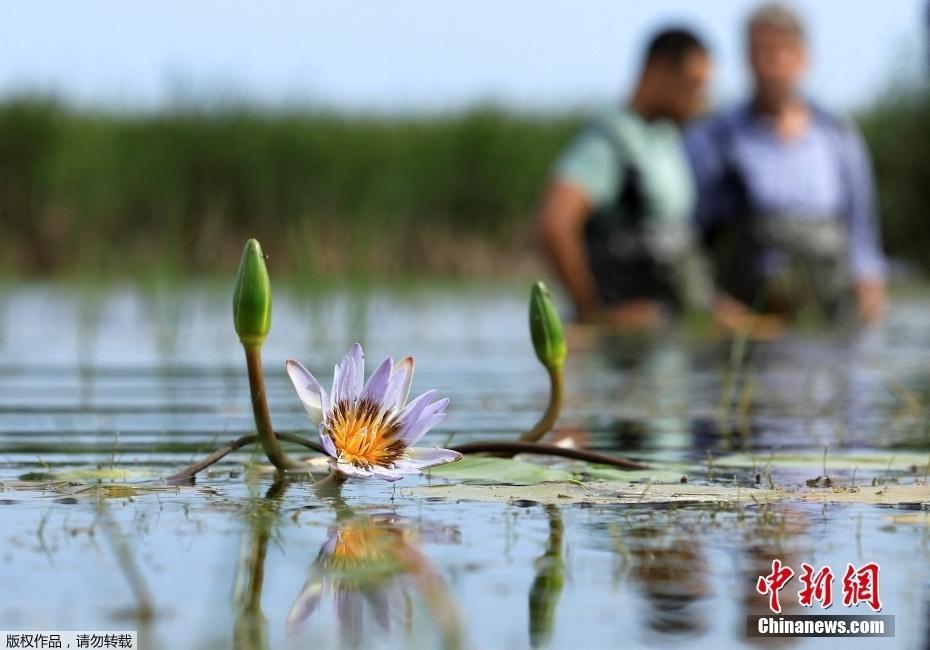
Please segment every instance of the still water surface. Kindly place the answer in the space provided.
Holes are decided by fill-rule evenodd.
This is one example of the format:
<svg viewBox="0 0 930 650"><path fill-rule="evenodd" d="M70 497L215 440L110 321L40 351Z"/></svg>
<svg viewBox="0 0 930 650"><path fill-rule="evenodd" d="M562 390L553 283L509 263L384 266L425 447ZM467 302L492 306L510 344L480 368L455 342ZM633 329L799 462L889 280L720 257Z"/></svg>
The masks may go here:
<svg viewBox="0 0 930 650"><path fill-rule="evenodd" d="M275 483L270 475L243 470L251 452L233 454L191 488L165 489L151 482L251 428L246 376L229 316L228 292L206 287L89 292L69 285L20 285L0 293L0 536L0 626L4 629L139 629L146 647L440 647L495 648L731 647L745 644L745 614L762 613L766 601L754 591L756 577L767 572L772 558L835 567L880 560L884 611L897 617L897 636L883 647L925 648L930 642L930 526L925 503L890 507L781 503L769 506L539 504L529 499L506 503L441 499L408 492L430 479L408 479L398 485L350 481L339 496L320 499L309 482ZM685 467L690 481L754 486L756 470L714 470L712 459L742 449L763 457L775 450L840 458L848 451L878 457L897 451L928 455L930 432L925 404L930 396L930 300L900 300L883 332L829 337L816 331L742 350L729 343L678 332L654 341L577 339L568 366L568 397L558 434L597 449ZM353 340L362 341L370 363L389 354L418 358L414 394L432 387L451 398L448 419L430 435L433 444L515 436L536 421L548 389L528 341L524 288L457 287L453 289L276 295L275 320L264 352L270 402L276 429L309 433L305 418L283 371L283 360L293 355L323 378ZM88 497L79 490L94 483L80 470L125 468L139 490L116 486ZM772 472L777 487L795 487L822 471L806 466ZM856 469L861 485L899 478L893 470ZM876 641L807 642L792 647L877 646ZM50 490L51 477L71 479L74 484ZM849 470L827 471L835 481L850 480ZM136 618L146 605L155 610L149 621ZM22 478L40 479L24 489Z"/></svg>

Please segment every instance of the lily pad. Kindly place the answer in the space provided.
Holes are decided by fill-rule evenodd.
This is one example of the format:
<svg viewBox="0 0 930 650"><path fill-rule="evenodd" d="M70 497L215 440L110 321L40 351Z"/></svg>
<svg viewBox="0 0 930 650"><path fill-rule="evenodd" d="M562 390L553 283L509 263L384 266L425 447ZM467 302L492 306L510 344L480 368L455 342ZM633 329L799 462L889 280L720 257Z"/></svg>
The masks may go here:
<svg viewBox="0 0 930 650"><path fill-rule="evenodd" d="M828 451L826 459L826 471L851 471L855 469L864 470L909 472L915 467L920 471L925 470L930 460L930 454L909 452L883 451L842 453ZM779 453L773 454L759 453L753 456L741 453L716 458L712 461L715 467L754 468L766 467L784 469L808 469L823 470L824 458L822 451L818 453Z"/></svg>
<svg viewBox="0 0 930 650"><path fill-rule="evenodd" d="M653 484L606 482L581 483L547 482L533 485L487 485L463 484L420 486L402 490L403 494L416 497L520 504L531 501L543 504L568 505L580 503L609 505L616 504L696 503L746 505L775 501L784 498L784 493L774 490L709 485L697 486L685 484Z"/></svg>
<svg viewBox="0 0 930 650"><path fill-rule="evenodd" d="M456 462L432 468L428 472L429 476L475 484L512 485L532 485L541 483L573 480L575 475L563 469L520 460L479 456L468 456Z"/></svg>
<svg viewBox="0 0 930 650"><path fill-rule="evenodd" d="M842 488L802 489L796 492L787 492L786 496L792 499L807 501L852 504L892 505L911 504L930 504L930 486L918 483L904 485L896 484L887 484L883 486L865 486L858 488Z"/></svg>
<svg viewBox="0 0 930 650"><path fill-rule="evenodd" d="M603 465L585 463L583 468L579 470L579 475L588 480L615 482L642 482L646 481L666 483L680 483L683 476L687 477L693 474L694 468L688 465L667 463L663 464L657 464L649 469L641 470L625 470Z"/></svg>
<svg viewBox="0 0 930 650"><path fill-rule="evenodd" d="M163 474L153 470L141 468L135 468L109 467L107 468L90 468L73 470L61 473L58 478L66 480L81 481L93 480L106 481L115 481L124 482L134 480L150 480L154 478L161 478Z"/></svg>

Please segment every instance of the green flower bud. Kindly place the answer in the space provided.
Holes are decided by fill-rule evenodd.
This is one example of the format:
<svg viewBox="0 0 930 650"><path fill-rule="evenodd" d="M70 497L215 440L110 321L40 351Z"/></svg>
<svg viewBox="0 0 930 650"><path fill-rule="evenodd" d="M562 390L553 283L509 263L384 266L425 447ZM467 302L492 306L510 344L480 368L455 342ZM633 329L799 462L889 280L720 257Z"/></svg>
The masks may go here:
<svg viewBox="0 0 930 650"><path fill-rule="evenodd" d="M271 290L269 277L260 245L256 239L249 239L245 245L239 265L233 300L233 312L235 329L243 345L260 345L268 334L271 324Z"/></svg>
<svg viewBox="0 0 930 650"><path fill-rule="evenodd" d="M529 320L532 341L537 355L541 363L551 371L562 370L566 354L566 346L562 324L551 295L545 285L541 282L537 282L532 289L530 301Z"/></svg>

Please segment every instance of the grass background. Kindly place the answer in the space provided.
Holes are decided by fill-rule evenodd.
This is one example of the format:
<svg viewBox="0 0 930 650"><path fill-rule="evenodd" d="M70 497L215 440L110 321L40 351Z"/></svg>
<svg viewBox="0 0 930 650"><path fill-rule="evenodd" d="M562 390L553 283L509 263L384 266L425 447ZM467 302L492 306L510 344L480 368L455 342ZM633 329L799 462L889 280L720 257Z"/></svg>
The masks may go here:
<svg viewBox="0 0 930 650"><path fill-rule="evenodd" d="M135 275L143 272L208 273L227 269L248 236L258 236L277 270L308 278L420 275L498 275L534 263L528 224L551 162L582 122L583 115L524 115L487 108L447 116L351 117L294 110L277 111L238 106L207 110L188 107L137 115L73 109L50 99L22 98L0 104L0 273L17 276L69 275L78 273ZM930 221L925 213L930 200L930 95L899 94L857 116L874 158L880 190L884 237L889 254L929 267Z"/></svg>

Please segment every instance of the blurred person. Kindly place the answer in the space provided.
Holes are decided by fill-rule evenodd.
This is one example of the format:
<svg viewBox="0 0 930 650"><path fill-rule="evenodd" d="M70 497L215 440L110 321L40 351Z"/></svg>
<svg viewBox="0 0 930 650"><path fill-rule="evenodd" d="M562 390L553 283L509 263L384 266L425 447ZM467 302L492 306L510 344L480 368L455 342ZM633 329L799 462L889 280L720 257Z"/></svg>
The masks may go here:
<svg viewBox="0 0 930 650"><path fill-rule="evenodd" d="M695 221L714 263L717 288L714 310L717 321L729 329L751 329L754 319L768 318L775 327L810 307L832 321L855 309L862 324L878 322L885 309L884 257L881 248L870 160L855 126L832 115L801 94L798 87L808 63L804 26L794 12L782 5L766 4L751 14L746 27L748 61L755 87L751 101L691 126L685 138L699 188Z"/></svg>
<svg viewBox="0 0 930 650"><path fill-rule="evenodd" d="M708 51L696 35L684 29L667 29L656 34L649 42L638 80L628 104L612 106L595 117L572 142L557 161L537 215L538 232L548 258L572 298L580 322L607 322L618 326L649 327L663 323L678 308L681 296L675 277L675 264L691 238L690 216L696 191L678 126L703 109L705 88L712 67Z"/></svg>

